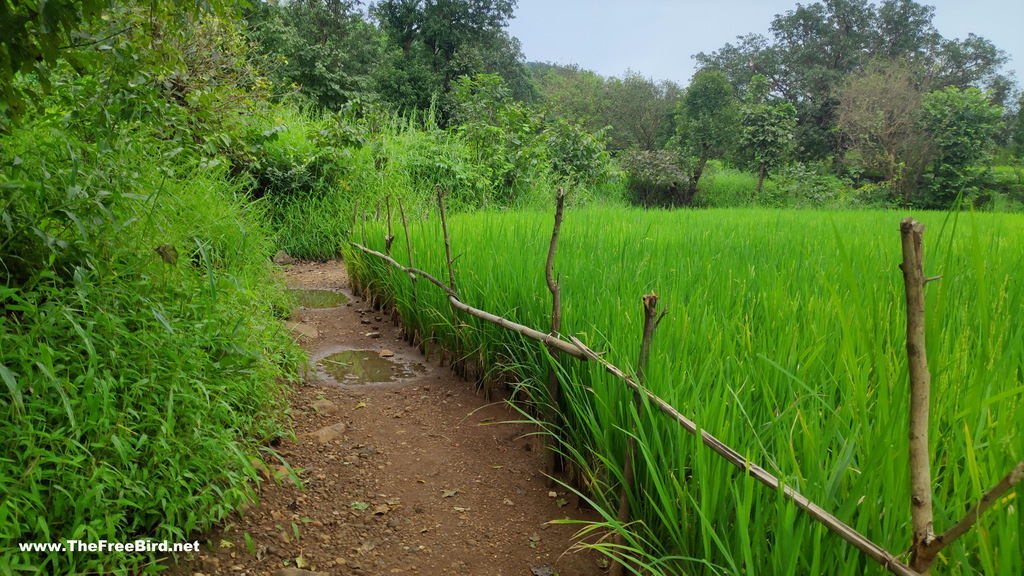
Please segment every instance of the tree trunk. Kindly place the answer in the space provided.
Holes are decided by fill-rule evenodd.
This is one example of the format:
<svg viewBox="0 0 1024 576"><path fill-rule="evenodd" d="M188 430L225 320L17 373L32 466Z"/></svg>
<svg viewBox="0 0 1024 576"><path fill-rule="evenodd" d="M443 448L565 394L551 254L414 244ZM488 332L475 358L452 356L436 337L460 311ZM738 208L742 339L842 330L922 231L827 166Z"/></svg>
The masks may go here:
<svg viewBox="0 0 1024 576"><path fill-rule="evenodd" d="M689 207L698 190L698 184L706 165L708 158L704 156L699 159L699 160L691 175L686 195L683 204Z"/></svg>

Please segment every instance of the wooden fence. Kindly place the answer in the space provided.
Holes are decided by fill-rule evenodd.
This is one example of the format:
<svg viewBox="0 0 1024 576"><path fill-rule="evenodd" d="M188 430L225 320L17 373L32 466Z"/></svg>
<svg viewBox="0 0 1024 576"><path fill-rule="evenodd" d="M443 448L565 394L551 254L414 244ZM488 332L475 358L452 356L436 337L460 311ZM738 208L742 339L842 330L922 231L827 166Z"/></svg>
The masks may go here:
<svg viewBox="0 0 1024 576"><path fill-rule="evenodd" d="M554 355L563 353L583 361L594 362L633 390L637 410L644 400L732 465L770 489L779 492L815 520L894 574L908 576L926 575L940 551L968 531L994 502L1024 478L1024 462L1020 462L950 529L938 536L933 532L932 517L930 466L927 447L928 411L930 382L924 344L924 284L942 277L924 278L923 271L922 239L924 226L908 217L900 225L904 259L900 265L905 279L908 321L908 353L911 387L910 450L912 483L911 501L913 533L909 564L873 542L760 466L752 462L710 434L643 385L643 374L652 333L660 319L656 312L657 298L654 294L642 296L645 320L638 373L634 377L605 360L577 338L570 336L564 341L560 336L560 290L551 270L563 214L563 191L559 189L554 226L545 272L546 280L553 300L552 331L546 333L471 306L461 300L456 289L442 192L438 186L437 195L444 235L449 281L447 285L428 273L414 267L404 210L400 203L410 262L409 266L403 266L389 255L392 242L390 200L386 198L388 234L385 238L385 254L368 248L363 225L363 245L350 240L350 245L367 255L372 256L407 274L415 286L416 278L422 278L446 292L453 315L462 312L545 344ZM631 488L633 440L630 435L624 474L623 491ZM622 494L618 520L624 523L629 520L628 498ZM548 380L549 398L558 398L557 379L552 368ZM550 402L545 416L549 423L556 424L559 416L551 412L558 403ZM547 473L553 472L553 450L548 450ZM623 573L622 564L615 562L611 568L612 576Z"/></svg>

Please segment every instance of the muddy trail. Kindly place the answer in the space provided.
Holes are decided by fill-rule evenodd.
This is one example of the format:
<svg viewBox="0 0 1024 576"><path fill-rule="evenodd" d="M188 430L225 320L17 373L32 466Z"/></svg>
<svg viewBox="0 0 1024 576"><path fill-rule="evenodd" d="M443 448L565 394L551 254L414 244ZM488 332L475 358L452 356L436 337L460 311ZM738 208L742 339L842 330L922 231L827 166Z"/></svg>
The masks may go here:
<svg viewBox="0 0 1024 576"><path fill-rule="evenodd" d="M218 529L204 536L202 553L172 560L169 574L191 576L271 576L437 574L531 576L585 576L605 573L605 561L595 553L570 550L580 525L550 522L562 519L596 519L595 513L581 510L576 496L559 485L550 489L544 472L543 443L533 426L515 422L521 416L500 398L487 402L474 385L425 359L418 349L408 345L388 317L352 295L342 261L298 263L285 267L290 287L317 291L303 293L289 325L308 355L314 370L289 394L295 439L283 439L274 450L289 466L267 461L256 505L227 519Z"/></svg>

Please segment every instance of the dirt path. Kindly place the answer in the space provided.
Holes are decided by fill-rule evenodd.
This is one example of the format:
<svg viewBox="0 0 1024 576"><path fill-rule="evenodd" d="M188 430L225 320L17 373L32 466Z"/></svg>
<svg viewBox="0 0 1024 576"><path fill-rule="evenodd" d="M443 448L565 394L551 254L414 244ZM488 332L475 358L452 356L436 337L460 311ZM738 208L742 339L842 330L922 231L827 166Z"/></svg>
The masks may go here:
<svg viewBox="0 0 1024 576"><path fill-rule="evenodd" d="M528 425L506 423L519 417L503 403L487 403L471 383L462 381L448 370L426 363L419 351L400 340L398 327L357 298L345 306L328 309L298 309L292 319L300 323L295 329L318 372L290 394L296 441L285 440L275 450L297 472L304 489L297 489L284 468L271 465L267 471L282 481L264 481L257 506L241 517L233 516L222 529L207 536L206 550L195 558L180 560L169 574L238 576L310 574L288 569L301 568L324 575L461 574L471 575L578 576L604 573L601 559L592 553L567 552L578 525L550 524L549 520L594 518L578 508L576 497L562 488L548 489L544 475L541 442ZM374 359L386 349L415 369L413 377L389 383L343 386L326 375L325 368L335 366L326 355L353 349L370 350ZM295 264L286 270L291 287L350 291L342 262ZM323 440L311 433L324 430Z"/></svg>

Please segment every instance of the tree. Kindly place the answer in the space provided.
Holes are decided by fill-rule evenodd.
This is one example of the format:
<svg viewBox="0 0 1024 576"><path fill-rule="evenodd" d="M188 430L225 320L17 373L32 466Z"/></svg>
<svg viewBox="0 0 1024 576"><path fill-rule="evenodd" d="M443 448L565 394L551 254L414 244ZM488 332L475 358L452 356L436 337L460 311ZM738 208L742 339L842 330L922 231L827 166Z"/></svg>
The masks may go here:
<svg viewBox="0 0 1024 576"><path fill-rule="evenodd" d="M790 102L772 102L769 98L770 87L767 78L762 75L756 75L750 83L744 103L740 111L740 121L742 129L739 145L749 158L758 175L757 194L761 193L764 180L768 173L775 170L785 159L792 149L796 119L796 111Z"/></svg>
<svg viewBox="0 0 1024 576"><path fill-rule="evenodd" d="M964 90L953 86L930 93L921 102L921 123L934 142L935 152L930 175L930 194L926 201L926 206L936 208L949 208L960 192L974 183L981 173L978 165L988 160L994 144L994 137L1001 127L1002 109L989 103L984 93L976 88Z"/></svg>
<svg viewBox="0 0 1024 576"><path fill-rule="evenodd" d="M709 159L722 156L731 150L734 144L737 130L737 103L731 86L725 74L719 71L703 70L695 75L678 108L677 144L682 154L688 176L688 186L682 199L683 204L689 205L697 191L700 178Z"/></svg>
<svg viewBox="0 0 1024 576"><path fill-rule="evenodd" d="M415 104L417 108L426 108L434 94L446 96L454 90L453 81L460 76L471 76L482 73L499 73L514 91L513 96L519 99L529 99L536 95L522 60L519 43L504 30L515 6L515 0L381 0L370 5L370 13L384 34L389 47L376 77L377 84L384 98L398 105ZM456 105L453 98L445 98L442 111L447 115L454 112Z"/></svg>
<svg viewBox="0 0 1024 576"><path fill-rule="evenodd" d="M604 119L606 123L612 127L611 139L612 147L616 149L624 149L632 147L642 150L653 150L661 147L667 142L671 135L669 128L672 114L682 94L682 89L677 85L668 81L658 83L635 72L627 70L622 79L612 78L605 83L606 101Z"/></svg>
<svg viewBox="0 0 1024 576"><path fill-rule="evenodd" d="M379 44L375 28L364 20L353 0L294 0L282 5L261 5L253 16L249 17L253 38L260 50L276 59L275 73L283 85L297 84L306 95L323 108L337 110L354 99L369 99L373 90L371 74L380 58Z"/></svg>
<svg viewBox="0 0 1024 576"><path fill-rule="evenodd" d="M775 18L771 25L771 39L757 35L749 35L710 54L701 53L694 56L700 68L725 71L736 90L743 92L752 75L763 74L769 79L773 91L793 104L798 114L797 139L802 156L806 158L840 157L843 142L836 137L837 90L848 75L860 72L874 59L898 60L928 73L922 76L930 91L952 85L965 89L971 86L986 87L994 81L1007 57L984 38L972 35L965 40L944 40L932 24L934 9L909 0L884 0L877 6L864 0L823 0L814 4L802 5Z"/></svg>
<svg viewBox="0 0 1024 576"><path fill-rule="evenodd" d="M535 62L527 64L536 81L545 113L551 118L563 118L571 123L579 122L590 132L596 132L608 126L605 117L606 100L605 89L605 79L593 71L581 68L577 65L559 65Z"/></svg>
<svg viewBox="0 0 1024 576"><path fill-rule="evenodd" d="M845 144L855 155L853 159L866 169L877 171L893 195L892 200L908 204L919 186L921 178L932 157L933 141L919 120L920 103L927 91L923 85L923 81L909 65L888 61L876 61L865 72L848 77L838 91L838 126Z"/></svg>
<svg viewBox="0 0 1024 576"><path fill-rule="evenodd" d="M30 101L42 108L42 97L50 92L54 72L60 69L59 63L66 63L76 74L90 73L95 47L110 53L115 45L132 45L153 50L161 47L158 38L169 32L180 30L183 23L204 14L224 15L233 4L230 0L212 0L200 3L153 0L145 5L144 11L133 2L114 3L102 0L2 0L0 4L0 131L5 130L9 121L16 121L25 114ZM134 12L145 14L124 27L124 15ZM169 60L178 55L167 54Z"/></svg>

